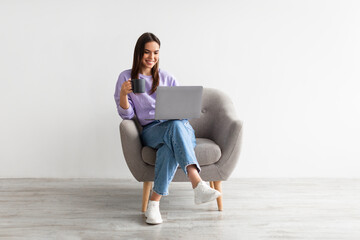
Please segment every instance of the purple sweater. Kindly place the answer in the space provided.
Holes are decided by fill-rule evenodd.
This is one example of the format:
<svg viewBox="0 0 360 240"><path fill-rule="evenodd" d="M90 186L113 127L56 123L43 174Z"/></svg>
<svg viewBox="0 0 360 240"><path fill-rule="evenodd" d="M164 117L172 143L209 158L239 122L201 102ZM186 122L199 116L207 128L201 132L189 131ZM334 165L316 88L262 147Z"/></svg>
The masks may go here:
<svg viewBox="0 0 360 240"><path fill-rule="evenodd" d="M143 126L152 122L154 120L144 120L147 119L154 119L155 115L156 92L150 95L149 95L152 85L152 76L148 76L139 74L139 78L142 78L146 80L145 83L146 93L136 93L138 94L130 93L128 95L128 99L130 106L128 109L123 109L120 105L120 93L122 84L130 78L131 78L131 69L124 71L120 73L116 86L114 97L119 115L124 119L132 119L136 115L141 125ZM174 77L165 71L159 69L159 86L178 86L178 83Z"/></svg>

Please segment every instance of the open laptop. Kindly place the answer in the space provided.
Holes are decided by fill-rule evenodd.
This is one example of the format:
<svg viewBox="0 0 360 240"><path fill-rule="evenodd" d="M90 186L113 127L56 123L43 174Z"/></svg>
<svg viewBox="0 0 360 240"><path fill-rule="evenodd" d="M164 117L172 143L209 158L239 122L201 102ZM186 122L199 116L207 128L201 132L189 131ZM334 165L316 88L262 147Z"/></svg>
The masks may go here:
<svg viewBox="0 0 360 240"><path fill-rule="evenodd" d="M156 99L155 114L155 119L146 119L149 120L163 120L180 119L184 119L199 118L201 111L203 86L177 86L171 87L159 86L156 91L157 93Z"/></svg>

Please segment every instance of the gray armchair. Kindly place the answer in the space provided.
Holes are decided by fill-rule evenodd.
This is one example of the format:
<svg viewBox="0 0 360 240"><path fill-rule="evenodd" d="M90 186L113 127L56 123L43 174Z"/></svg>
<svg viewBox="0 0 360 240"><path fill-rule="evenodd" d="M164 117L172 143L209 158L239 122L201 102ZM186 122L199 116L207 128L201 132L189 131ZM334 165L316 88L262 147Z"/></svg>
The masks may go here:
<svg viewBox="0 0 360 240"><path fill-rule="evenodd" d="M210 186L221 192L221 181L227 180L234 169L239 157L242 137L242 123L236 116L234 107L230 99L223 93L218 90L204 87L202 101L202 113L200 118L189 120L195 131L197 145L194 152L201 167L200 177L205 181L210 181ZM123 152L126 162L132 174L136 180L143 183L143 193L142 212L146 211L150 192L154 178L154 169L156 157L156 150L146 146L142 146L140 135L142 128L136 118L132 120L123 120L120 125L120 133ZM173 179L176 182L184 182L188 180L184 172L179 167ZM221 212L222 208L222 196L217 199L218 208Z"/></svg>

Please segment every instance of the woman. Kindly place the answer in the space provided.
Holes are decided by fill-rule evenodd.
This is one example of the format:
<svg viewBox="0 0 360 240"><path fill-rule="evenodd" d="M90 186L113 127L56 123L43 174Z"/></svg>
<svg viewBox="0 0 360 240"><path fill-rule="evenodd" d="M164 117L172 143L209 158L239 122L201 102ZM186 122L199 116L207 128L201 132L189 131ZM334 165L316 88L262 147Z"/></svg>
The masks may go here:
<svg viewBox="0 0 360 240"><path fill-rule="evenodd" d="M146 119L154 119L155 112L156 90L158 86L177 86L178 84L175 78L170 74L159 68L159 59L160 41L153 33L144 33L139 38L135 46L132 69L126 70L121 73L118 79L114 96L116 102L119 115L124 119L131 119L136 115L140 123L143 127L141 138L144 145L157 149L155 168L155 176L153 189L145 215L147 224L161 224L162 220L159 208L159 202L162 196L168 195L168 188L179 165L186 174L192 184L195 195L195 203L198 204L211 201L219 197L221 193L209 187L201 178L199 174L201 169L196 158L194 150L196 143L194 131L190 124L187 120L156 120L154 121ZM145 79L146 92L133 94L131 84L131 79L136 79L141 78Z"/></svg>

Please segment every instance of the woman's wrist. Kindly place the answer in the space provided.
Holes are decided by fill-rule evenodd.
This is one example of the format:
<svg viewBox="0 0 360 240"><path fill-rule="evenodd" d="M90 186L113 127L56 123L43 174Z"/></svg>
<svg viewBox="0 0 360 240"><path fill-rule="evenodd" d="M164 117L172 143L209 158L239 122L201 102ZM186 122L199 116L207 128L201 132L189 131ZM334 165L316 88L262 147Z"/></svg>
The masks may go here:
<svg viewBox="0 0 360 240"><path fill-rule="evenodd" d="M131 106L130 105L128 101L127 94L124 94L120 93L120 103L119 103L121 108L126 109L127 109Z"/></svg>
<svg viewBox="0 0 360 240"><path fill-rule="evenodd" d="M120 93L120 97L122 97L127 96L126 92L124 92L121 88Z"/></svg>

